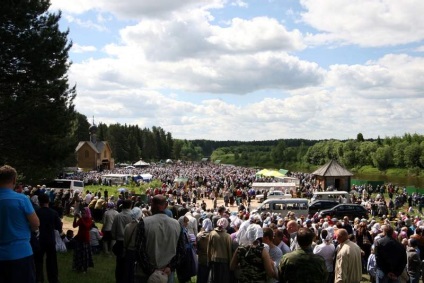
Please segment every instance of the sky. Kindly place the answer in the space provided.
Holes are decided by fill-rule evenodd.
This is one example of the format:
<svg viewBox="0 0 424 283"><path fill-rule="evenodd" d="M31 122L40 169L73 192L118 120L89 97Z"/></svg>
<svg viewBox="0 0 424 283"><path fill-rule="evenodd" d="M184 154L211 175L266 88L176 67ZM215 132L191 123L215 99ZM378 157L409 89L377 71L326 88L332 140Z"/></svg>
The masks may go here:
<svg viewBox="0 0 424 283"><path fill-rule="evenodd" d="M252 141L298 138L311 139L354 139L360 132L367 138L402 136L406 133L424 134L424 0L251 0L156 0L152 1L128 0L51 0L50 12L62 11L60 30L69 30L69 39L73 44L69 54L72 64L68 74L71 85L76 85L77 96L74 102L77 111L96 123L138 125L142 128L160 127L177 139L196 139Z"/></svg>

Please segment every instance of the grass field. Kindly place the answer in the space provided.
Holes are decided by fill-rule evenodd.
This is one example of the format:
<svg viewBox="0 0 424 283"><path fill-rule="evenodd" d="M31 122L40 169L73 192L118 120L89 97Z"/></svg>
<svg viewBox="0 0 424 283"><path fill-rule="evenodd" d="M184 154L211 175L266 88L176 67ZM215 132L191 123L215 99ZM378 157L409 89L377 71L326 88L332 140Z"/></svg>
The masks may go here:
<svg viewBox="0 0 424 283"><path fill-rule="evenodd" d="M66 253L58 253L57 255L59 271L59 279L61 283L76 283L74 282L83 283L115 283L115 256L109 256L102 254L97 255L93 255L94 267L88 269L87 273L76 272L72 270L72 265L73 251L69 251ZM191 282L196 282L196 277L192 277ZM179 283L176 275L174 282Z"/></svg>
<svg viewBox="0 0 424 283"><path fill-rule="evenodd" d="M114 283L115 281L114 273L115 267L115 256L93 255L94 267L88 269L87 273L79 273L72 270L72 265L73 251L69 251L66 253L58 253L59 279L61 283L76 283L74 282L83 283Z"/></svg>

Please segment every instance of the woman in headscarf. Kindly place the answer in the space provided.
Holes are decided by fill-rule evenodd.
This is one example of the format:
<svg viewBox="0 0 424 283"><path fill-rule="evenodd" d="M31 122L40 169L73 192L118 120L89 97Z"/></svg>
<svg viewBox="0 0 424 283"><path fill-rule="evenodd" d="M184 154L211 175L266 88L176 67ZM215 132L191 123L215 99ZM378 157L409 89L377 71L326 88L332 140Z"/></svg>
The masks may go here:
<svg viewBox="0 0 424 283"><path fill-rule="evenodd" d="M327 270L329 275L328 277L328 281L326 282L330 283L334 281L334 265L335 247L332 240L332 235L325 229L323 229L320 236L322 240L322 243L314 247L313 253L319 255L324 258Z"/></svg>
<svg viewBox="0 0 424 283"><path fill-rule="evenodd" d="M197 275L197 263L195 257L194 259L195 253L193 250L193 245L190 240L190 238L187 227L189 222L189 218L185 216L181 216L178 220L182 229L184 236L185 254L177 268L176 267L178 282L183 283L190 282L192 277Z"/></svg>
<svg viewBox="0 0 424 283"><path fill-rule="evenodd" d="M197 248L198 262L197 283L207 283L209 274L209 268L208 264L207 251L209 240L209 235L213 228L212 226L212 222L209 218L205 218L202 222L202 227L201 231L197 234Z"/></svg>
<svg viewBox="0 0 424 283"><path fill-rule="evenodd" d="M268 277L277 279L277 275L274 268L274 264L270 257L269 253L262 243L263 231L261 227L257 224L250 224L245 233L249 243L248 245L242 245L238 247L231 261L231 269L235 270L239 267L239 282L256 283L263 283L267 282L267 274Z"/></svg>
<svg viewBox="0 0 424 283"><path fill-rule="evenodd" d="M140 207L134 207L130 213L132 221L125 226L124 233L124 242L125 258L124 283L134 283L134 268L136 253L136 240L137 226L140 221L144 221L141 219L142 213Z"/></svg>
<svg viewBox="0 0 424 283"><path fill-rule="evenodd" d="M208 259L210 270L209 278L208 283L230 283L230 263L232 256L232 247L231 238L226 229L228 226L228 220L225 218L220 218L217 222L217 226L209 235L209 240L207 254L208 252Z"/></svg>
<svg viewBox="0 0 424 283"><path fill-rule="evenodd" d="M74 216L73 226L74 228L78 227L78 231L75 237L75 248L74 252L73 259L72 269L78 271L83 272L87 272L88 267L94 267L91 248L90 243L90 231L93 222L89 208L85 207L82 211Z"/></svg>
<svg viewBox="0 0 424 283"><path fill-rule="evenodd" d="M356 242L357 244L365 254L362 257L362 262L363 274L367 273L367 260L371 253L371 247L373 244L373 238L371 234L368 230L366 221L364 218L364 221L361 221L356 232Z"/></svg>

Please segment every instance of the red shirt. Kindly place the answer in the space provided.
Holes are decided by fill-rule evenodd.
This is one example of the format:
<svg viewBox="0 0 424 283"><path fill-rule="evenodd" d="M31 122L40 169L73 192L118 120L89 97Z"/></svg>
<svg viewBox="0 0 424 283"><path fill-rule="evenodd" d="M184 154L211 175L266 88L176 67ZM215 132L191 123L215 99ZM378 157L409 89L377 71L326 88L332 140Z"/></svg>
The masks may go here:
<svg viewBox="0 0 424 283"><path fill-rule="evenodd" d="M75 238L82 242L90 243L90 230L92 226L92 219L90 218L81 218L77 221L76 222L74 218L73 226L74 228L79 227L78 232Z"/></svg>

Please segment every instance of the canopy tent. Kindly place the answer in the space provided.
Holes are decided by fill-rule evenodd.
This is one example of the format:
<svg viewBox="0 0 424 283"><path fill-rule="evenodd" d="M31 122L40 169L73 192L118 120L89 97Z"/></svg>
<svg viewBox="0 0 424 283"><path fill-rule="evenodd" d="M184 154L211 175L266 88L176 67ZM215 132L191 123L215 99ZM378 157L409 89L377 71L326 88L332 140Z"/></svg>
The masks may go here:
<svg viewBox="0 0 424 283"><path fill-rule="evenodd" d="M279 169L279 172L285 175L288 175L286 174L290 171L289 170L283 169Z"/></svg>
<svg viewBox="0 0 424 283"><path fill-rule="evenodd" d="M139 161L133 164L133 166L138 167L145 167L150 165L150 164L142 160L139 160Z"/></svg>
<svg viewBox="0 0 424 283"><path fill-rule="evenodd" d="M264 174L264 176L275 177L281 177L286 176L278 171L274 170L271 170L269 171L268 172Z"/></svg>
<svg viewBox="0 0 424 283"><path fill-rule="evenodd" d="M285 175L279 172L280 171L264 169L259 171L255 174L258 176L275 177L284 177Z"/></svg>
<svg viewBox="0 0 424 283"><path fill-rule="evenodd" d="M134 175L133 178L136 182L141 179L146 182L150 182L152 179L154 177L150 174L148 173L144 173L146 174L142 174Z"/></svg>
<svg viewBox="0 0 424 283"><path fill-rule="evenodd" d="M267 169L263 169L259 171L256 173L257 176L261 176L262 174L262 176L270 170Z"/></svg>

